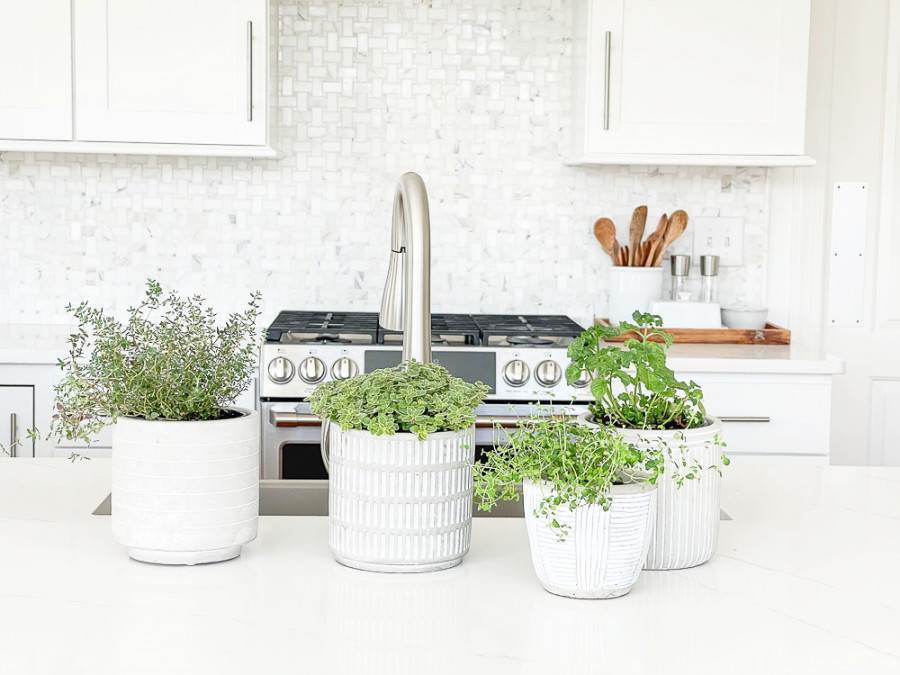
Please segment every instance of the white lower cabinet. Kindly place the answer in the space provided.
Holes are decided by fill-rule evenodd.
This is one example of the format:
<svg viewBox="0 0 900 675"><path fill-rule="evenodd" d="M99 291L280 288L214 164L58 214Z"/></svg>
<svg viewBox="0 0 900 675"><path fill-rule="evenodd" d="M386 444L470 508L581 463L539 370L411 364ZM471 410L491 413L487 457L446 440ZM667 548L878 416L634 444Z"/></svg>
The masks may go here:
<svg viewBox="0 0 900 675"><path fill-rule="evenodd" d="M34 388L30 386L17 384L12 385L0 384L0 449L0 459L34 456L35 448L34 444L27 434L28 430L32 428L34 421Z"/></svg>
<svg viewBox="0 0 900 675"><path fill-rule="evenodd" d="M693 380L703 388L707 412L723 421L723 437L728 446L727 452L732 456L757 455L819 459L825 464L829 455L832 375L698 373L678 372L678 378L685 380Z"/></svg>

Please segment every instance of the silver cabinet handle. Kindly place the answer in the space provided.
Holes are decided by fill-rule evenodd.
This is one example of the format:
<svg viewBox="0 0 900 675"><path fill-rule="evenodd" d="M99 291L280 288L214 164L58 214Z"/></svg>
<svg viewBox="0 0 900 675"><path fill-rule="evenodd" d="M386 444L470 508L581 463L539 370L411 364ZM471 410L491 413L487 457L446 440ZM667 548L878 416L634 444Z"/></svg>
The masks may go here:
<svg viewBox="0 0 900 675"><path fill-rule="evenodd" d="M604 64L604 96L603 127L604 130L609 130L610 124L610 94L611 72L611 31L605 31Z"/></svg>
<svg viewBox="0 0 900 675"><path fill-rule="evenodd" d="M247 122L253 122L253 30L253 22L248 20L247 23L247 35L246 37L247 51L246 63L247 67Z"/></svg>
<svg viewBox="0 0 900 675"><path fill-rule="evenodd" d="M767 423L771 422L771 418L768 416L718 416L718 419L723 422L746 423Z"/></svg>
<svg viewBox="0 0 900 675"><path fill-rule="evenodd" d="M10 415L10 437L9 454L12 459L17 456L16 448L18 440L17 419L17 414L13 411Z"/></svg>

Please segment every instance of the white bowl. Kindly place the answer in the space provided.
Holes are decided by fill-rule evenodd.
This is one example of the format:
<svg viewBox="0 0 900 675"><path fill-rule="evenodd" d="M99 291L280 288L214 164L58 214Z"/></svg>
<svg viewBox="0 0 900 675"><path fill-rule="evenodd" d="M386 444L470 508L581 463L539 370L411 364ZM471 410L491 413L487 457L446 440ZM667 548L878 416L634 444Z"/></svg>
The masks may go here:
<svg viewBox="0 0 900 675"><path fill-rule="evenodd" d="M749 306L732 306L730 307L723 307L721 313L723 323L727 328L756 330L765 328L767 316L767 308L763 307Z"/></svg>

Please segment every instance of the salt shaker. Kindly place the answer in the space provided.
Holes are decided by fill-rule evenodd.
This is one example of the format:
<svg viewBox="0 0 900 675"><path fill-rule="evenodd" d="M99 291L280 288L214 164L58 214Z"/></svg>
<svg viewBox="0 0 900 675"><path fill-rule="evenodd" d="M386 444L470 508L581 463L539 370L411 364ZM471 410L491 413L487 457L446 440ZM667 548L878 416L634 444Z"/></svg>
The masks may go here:
<svg viewBox="0 0 900 675"><path fill-rule="evenodd" d="M689 276L691 259L689 255L681 254L671 255L670 262L672 279L670 300L681 301L690 300L690 293L688 287L688 280Z"/></svg>
<svg viewBox="0 0 900 675"><path fill-rule="evenodd" d="M715 255L703 255L700 259L701 283L700 298L701 302L714 303L718 302L718 278L719 256Z"/></svg>

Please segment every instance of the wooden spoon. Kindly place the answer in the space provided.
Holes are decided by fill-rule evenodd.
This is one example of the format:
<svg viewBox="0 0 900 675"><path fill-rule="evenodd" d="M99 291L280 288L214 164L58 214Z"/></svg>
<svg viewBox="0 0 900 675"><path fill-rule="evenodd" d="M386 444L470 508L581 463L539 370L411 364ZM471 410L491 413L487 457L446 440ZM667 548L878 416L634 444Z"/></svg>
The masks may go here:
<svg viewBox="0 0 900 675"><path fill-rule="evenodd" d="M636 263L635 258L639 250L641 240L643 236L647 218L647 205L641 205L634 210L629 228L629 248L630 256L628 260L628 265L633 267Z"/></svg>
<svg viewBox="0 0 900 675"><path fill-rule="evenodd" d="M607 218L599 218L594 225L594 236L615 264L618 256L619 245L616 239L616 230L615 225L611 219Z"/></svg>
<svg viewBox="0 0 900 675"><path fill-rule="evenodd" d="M660 264L663 256L666 250L685 230L688 224L688 216L686 212L682 210L676 210L669 219L662 241L658 243L657 249L654 256L654 266Z"/></svg>

